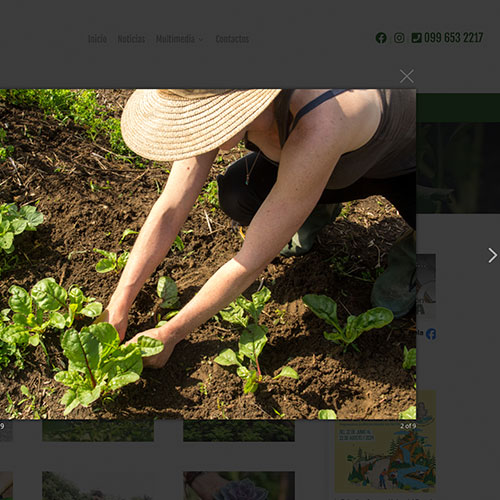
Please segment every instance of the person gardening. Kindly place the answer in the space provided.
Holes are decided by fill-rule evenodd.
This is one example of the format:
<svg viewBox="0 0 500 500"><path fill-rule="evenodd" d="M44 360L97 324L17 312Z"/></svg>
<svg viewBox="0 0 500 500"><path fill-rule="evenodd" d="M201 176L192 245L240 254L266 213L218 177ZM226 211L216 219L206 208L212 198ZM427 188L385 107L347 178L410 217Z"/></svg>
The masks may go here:
<svg viewBox="0 0 500 500"><path fill-rule="evenodd" d="M226 306L251 285L265 268L281 252L284 256L301 255L311 249L318 232L338 215L341 203L377 194L387 197L412 229L389 251L388 268L375 283L372 294L373 305L389 307L397 317L407 314L415 303L415 90L304 89L162 89L135 91L124 108L121 123L124 140L135 153L154 161L174 161L165 188L151 210L138 236L117 286L101 319L115 325L122 340L126 332L129 310L140 289L166 255L200 193L219 150L229 150L243 140L251 153L230 165L218 181L220 206L231 218L248 227L244 241L238 253L215 272L194 297L166 325L140 333L162 340L166 348L158 355L145 360L149 366L162 367L179 341Z"/></svg>

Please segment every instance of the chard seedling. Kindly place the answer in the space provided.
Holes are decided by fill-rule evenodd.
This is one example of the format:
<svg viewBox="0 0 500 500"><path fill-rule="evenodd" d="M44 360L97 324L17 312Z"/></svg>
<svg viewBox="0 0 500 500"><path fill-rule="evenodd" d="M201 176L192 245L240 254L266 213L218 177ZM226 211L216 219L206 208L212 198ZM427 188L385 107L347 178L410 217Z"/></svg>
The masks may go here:
<svg viewBox="0 0 500 500"><path fill-rule="evenodd" d="M405 345L404 347L404 355L403 368L409 370L414 367L416 367L416 348L411 348L409 351Z"/></svg>
<svg viewBox="0 0 500 500"><path fill-rule="evenodd" d="M257 324L260 315L265 305L269 300L271 296L271 292L267 287L263 287L261 290L252 294L251 301L242 296L239 297L226 308L220 311L222 319L236 325L246 328L250 318Z"/></svg>
<svg viewBox="0 0 500 500"><path fill-rule="evenodd" d="M66 330L61 339L61 344L65 355L69 361L67 370L58 372L55 376L55 380L64 384L69 388L61 400L65 407L64 415L68 414L75 408L80 405L87 407L101 397L111 394L126 385L137 381L140 377L143 368L142 357L152 356L162 351L164 347L160 341L146 336L139 337L137 343L121 344L118 332L110 323L98 323L83 328L79 331L72 329Z"/></svg>
<svg viewBox="0 0 500 500"><path fill-rule="evenodd" d="M318 415L318 419L327 420L336 420L337 416L334 410L328 409L322 409L324 410L319 410Z"/></svg>
<svg viewBox="0 0 500 500"><path fill-rule="evenodd" d="M125 229L118 243L120 246L124 239L130 235L133 235L138 234L138 231L136 231L128 228L126 229Z"/></svg>
<svg viewBox="0 0 500 500"><path fill-rule="evenodd" d="M10 297L8 301L10 309L2 310L0 316L0 341L10 346L11 354L21 353L28 346L37 346L42 343L43 337L47 329L63 330L72 326L76 319L95 318L102 313L102 305L93 298L85 297L81 289L73 284L67 292L62 286L57 284L53 278L45 278L34 285L29 293L22 287L14 285L9 288Z"/></svg>
<svg viewBox="0 0 500 500"><path fill-rule="evenodd" d="M43 221L43 214L37 211L36 207L28 205L22 207L18 209L15 203L10 204L0 204L0 272L9 266L2 254L9 255L13 254L15 249L14 242L14 238L26 231L34 231Z"/></svg>
<svg viewBox="0 0 500 500"><path fill-rule="evenodd" d="M222 318L230 323L235 324L244 328L241 334L238 345L239 349L237 353L226 347L213 361L223 366L237 366L237 374L244 382L244 393L255 392L263 380L263 376L259 361L259 357L267 341L266 334L268 330L266 326L257 324L259 317L266 303L271 298L271 292L265 287L252 295L252 301L241 296L228 307L220 312ZM296 371L290 367L286 366L272 379L287 377L298 379ZM244 363L245 359L249 360L246 367ZM255 323L248 324L251 318Z"/></svg>
<svg viewBox="0 0 500 500"><path fill-rule="evenodd" d="M168 309L166 310L178 307L179 303L178 296L178 290L174 280L172 278L161 276L158 281L156 292L159 299L161 299L154 311L153 316L157 316L159 308ZM160 327L167 323L167 321L180 312L176 309L170 311L164 316L162 320L157 323L156 328ZM162 315L158 315L160 320L161 316Z"/></svg>
<svg viewBox="0 0 500 500"><path fill-rule="evenodd" d="M398 417L399 419L408 420L416 420L417 417L416 406L410 406L406 411L400 412Z"/></svg>
<svg viewBox="0 0 500 500"><path fill-rule="evenodd" d="M172 245L172 249L174 250L174 249L181 253L184 249L184 244L180 236L178 235L177 235Z"/></svg>
<svg viewBox="0 0 500 500"><path fill-rule="evenodd" d="M94 251L104 256L95 266L96 271L100 273L104 273L112 271L120 272L124 268L129 257L129 252L125 251L118 256L116 253L94 248Z"/></svg>
<svg viewBox="0 0 500 500"><path fill-rule="evenodd" d="M324 332L324 338L344 347L344 354L350 345L358 352L360 351L354 342L364 332L377 328L381 328L392 322L393 318L393 313L388 309L381 307L377 307L366 311L357 316L350 315L347 319L347 324L342 328L337 317L337 303L328 296L322 295L309 294L303 297L303 301L308 308L316 315L335 328L333 332Z"/></svg>

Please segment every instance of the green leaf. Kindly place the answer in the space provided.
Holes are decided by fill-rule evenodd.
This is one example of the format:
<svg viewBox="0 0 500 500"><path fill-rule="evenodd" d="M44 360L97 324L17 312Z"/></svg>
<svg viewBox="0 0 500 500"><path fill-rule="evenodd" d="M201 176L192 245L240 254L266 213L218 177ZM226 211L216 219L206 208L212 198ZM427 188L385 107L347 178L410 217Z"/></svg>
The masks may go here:
<svg viewBox="0 0 500 500"><path fill-rule="evenodd" d="M268 288L264 286L261 290L252 294L252 302L254 306L254 311L255 317L252 318L257 322L260 315L266 303L270 300L271 296L271 292Z"/></svg>
<svg viewBox="0 0 500 500"><path fill-rule="evenodd" d="M87 317L93 318L97 317L102 313L103 307L101 303L95 302L93 302L88 304L83 308L79 311L79 313Z"/></svg>
<svg viewBox="0 0 500 500"><path fill-rule="evenodd" d="M13 246L14 234L11 232L7 232L6 234L2 235L0 235L0 248L6 251L9 251L12 247Z"/></svg>
<svg viewBox="0 0 500 500"><path fill-rule="evenodd" d="M244 380L245 380L249 377L251 373L246 367L242 366L238 366L237 371L238 376Z"/></svg>
<svg viewBox="0 0 500 500"><path fill-rule="evenodd" d="M13 325L7 327L0 330L0 340L1 340L9 344L25 345L28 344L30 336L29 331L25 326L19 325Z"/></svg>
<svg viewBox="0 0 500 500"><path fill-rule="evenodd" d="M36 207L27 205L20 208L20 215L24 217L27 221L29 230L34 230L36 226L40 225L43 222L44 218L43 214L37 211Z"/></svg>
<svg viewBox="0 0 500 500"><path fill-rule="evenodd" d="M337 418L336 412L330 409L322 409L324 410L319 410L318 414L318 418L320 419L327 420L336 420Z"/></svg>
<svg viewBox="0 0 500 500"><path fill-rule="evenodd" d="M408 370L414 367L416 367L416 348L411 348L409 351L405 345L404 347L404 355L403 368Z"/></svg>
<svg viewBox="0 0 500 500"><path fill-rule="evenodd" d="M10 307L12 311L26 315L26 316L31 313L32 302L31 298L26 290L16 285L14 285L9 288L9 292L11 295L8 302Z"/></svg>
<svg viewBox="0 0 500 500"><path fill-rule="evenodd" d="M340 329L337 316L337 304L330 297L323 295L308 294L303 297L303 301L308 308L316 315L328 323Z"/></svg>
<svg viewBox="0 0 500 500"><path fill-rule="evenodd" d="M259 385L257 381L257 372L254 370L252 370L249 375L244 386L244 392L245 394L249 393L253 393L257 390Z"/></svg>
<svg viewBox="0 0 500 500"><path fill-rule="evenodd" d="M69 388L61 399L61 403L66 406L64 413L65 417L67 415L80 404L79 400L76 397L76 391L70 389Z"/></svg>
<svg viewBox="0 0 500 500"><path fill-rule="evenodd" d="M323 332L324 338L337 344L344 341L344 339L343 335L338 332Z"/></svg>
<svg viewBox="0 0 500 500"><path fill-rule="evenodd" d="M120 239L118 244L121 244L126 237L130 235L137 234L138 234L138 231L135 231L131 229L125 229Z"/></svg>
<svg viewBox="0 0 500 500"><path fill-rule="evenodd" d="M168 321L180 312L179 310L172 310L174 311L169 311L163 318L166 324L167 320Z"/></svg>
<svg viewBox="0 0 500 500"><path fill-rule="evenodd" d="M99 398L101 394L101 386L97 385L94 389L90 389L83 387L78 387L76 391L76 398L82 406L87 407Z"/></svg>
<svg viewBox="0 0 500 500"><path fill-rule="evenodd" d="M232 349L226 348L213 360L218 364L224 366L229 366L236 365L241 366L241 364L237 357L236 353Z"/></svg>
<svg viewBox="0 0 500 500"><path fill-rule="evenodd" d="M37 283L31 290L31 296L44 311L55 311L66 306L67 293L64 288L58 285L53 278L45 278Z"/></svg>
<svg viewBox="0 0 500 500"><path fill-rule="evenodd" d="M242 333L239 340L239 351L254 362L256 362L256 357L257 359L267 341L266 333L268 328L254 324L250 324Z"/></svg>
<svg viewBox="0 0 500 500"><path fill-rule="evenodd" d="M88 327L85 327L79 332L73 329L67 330L62 336L61 343L64 353L70 362L70 370L73 369L85 374L92 382L92 386L96 385L94 373L98 366L99 362L99 357L100 345L98 340L91 332Z"/></svg>
<svg viewBox="0 0 500 500"><path fill-rule="evenodd" d="M158 354L164 350L164 344L160 340L149 337L144 335L145 336L140 336L137 340L137 345L140 349L141 355L143 357L147 357L152 356Z"/></svg>
<svg viewBox="0 0 500 500"><path fill-rule="evenodd" d="M163 276L159 278L157 286L157 294L159 298L163 299L163 302L160 307L165 308L170 308L177 302L178 298L178 291L175 282L172 278Z"/></svg>
<svg viewBox="0 0 500 500"><path fill-rule="evenodd" d="M89 325L87 328L90 333L104 346L109 347L107 346L118 347L120 343L119 335L114 326L109 323L105 322L101 322L95 324Z"/></svg>
<svg viewBox="0 0 500 500"><path fill-rule="evenodd" d="M12 320L15 324L24 326L29 327L33 326L28 320L27 316L21 313L14 313L12 317Z"/></svg>
<svg viewBox="0 0 500 500"><path fill-rule="evenodd" d="M111 260L116 261L117 255L116 253L107 251L100 249L94 248L93 251L102 255L107 259Z"/></svg>
<svg viewBox="0 0 500 500"><path fill-rule="evenodd" d="M108 385L108 388L113 391L114 391L128 384L133 383L140 379L140 375L137 373L132 371L128 372L121 374L123 375L118 375L111 379Z"/></svg>
<svg viewBox="0 0 500 500"><path fill-rule="evenodd" d="M70 300L70 304L75 304L79 306L81 306L85 300L85 297L82 290L78 287L74 285L72 286L71 286L68 292L68 296Z"/></svg>
<svg viewBox="0 0 500 500"><path fill-rule="evenodd" d="M287 377L299 380L299 377L296 371L290 367L286 366L284 367L283 367L279 374L274 377L273 378L273 379L277 379L281 377Z"/></svg>
<svg viewBox="0 0 500 500"><path fill-rule="evenodd" d="M410 420L416 420L417 417L416 412L416 406L411 406L406 410L404 411L399 413L399 419Z"/></svg>
<svg viewBox="0 0 500 500"><path fill-rule="evenodd" d="M103 364L102 373L107 374L110 385L115 377L120 376L128 372L133 372L139 375L142 373L143 366L141 354L140 350L136 344L130 344L125 346L121 345L113 352L109 359L109 362Z"/></svg>
<svg viewBox="0 0 500 500"><path fill-rule="evenodd" d="M116 263L116 267L117 271L118 271L122 270L125 266L128 260L129 256L129 252L124 251L120 256L119 256Z"/></svg>
<svg viewBox="0 0 500 500"><path fill-rule="evenodd" d="M66 320L64 316L58 312L52 311L50 314L49 318L49 322L50 326L51 326L58 329L64 329L66 325Z"/></svg>
<svg viewBox="0 0 500 500"><path fill-rule="evenodd" d="M114 270L116 266L116 264L115 260L107 259L102 259L96 264L95 268L97 272L101 273L105 273Z"/></svg>
<svg viewBox="0 0 500 500"><path fill-rule="evenodd" d="M28 342L30 346L37 347L40 343L41 341L40 336L39 334L34 334L30 336Z"/></svg>
<svg viewBox="0 0 500 500"><path fill-rule="evenodd" d="M11 228L14 234L14 235L18 235L25 231L26 228L29 222L23 219L16 219L11 222Z"/></svg>
<svg viewBox="0 0 500 500"><path fill-rule="evenodd" d="M224 309L220 311L221 318L225 321L242 326L245 328L247 327L249 319L245 314L245 310L240 305L235 302L232 302L229 307Z"/></svg>
<svg viewBox="0 0 500 500"><path fill-rule="evenodd" d="M364 332L373 329L381 328L392 322L394 317L392 311L382 307L378 307L369 310L357 316L349 316L345 330L345 337L351 342L360 336Z"/></svg>

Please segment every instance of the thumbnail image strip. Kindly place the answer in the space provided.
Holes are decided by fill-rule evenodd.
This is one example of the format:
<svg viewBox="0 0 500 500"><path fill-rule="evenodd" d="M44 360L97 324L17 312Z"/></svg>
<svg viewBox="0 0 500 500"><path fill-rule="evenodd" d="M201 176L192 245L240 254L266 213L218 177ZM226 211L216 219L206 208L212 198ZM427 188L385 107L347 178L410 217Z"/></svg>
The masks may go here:
<svg viewBox="0 0 500 500"><path fill-rule="evenodd" d="M295 421L289 421L241 420L236 421L224 420L187 420L183 422L183 429L184 441L189 442L290 442L295 441Z"/></svg>
<svg viewBox="0 0 500 500"><path fill-rule="evenodd" d="M96 421L48 420L42 422L42 431L43 441L93 442L150 442L154 441L154 421L127 421L123 420L109 421Z"/></svg>

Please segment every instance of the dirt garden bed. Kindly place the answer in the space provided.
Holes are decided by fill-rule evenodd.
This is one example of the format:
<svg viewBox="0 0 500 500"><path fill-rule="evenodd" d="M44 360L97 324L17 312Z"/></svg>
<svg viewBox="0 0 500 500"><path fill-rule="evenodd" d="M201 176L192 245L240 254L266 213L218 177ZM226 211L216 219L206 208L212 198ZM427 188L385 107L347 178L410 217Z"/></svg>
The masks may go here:
<svg viewBox="0 0 500 500"><path fill-rule="evenodd" d="M237 347L238 332L227 323L211 320L179 343L167 365L162 370L144 370L141 381L123 388L116 397L72 412L68 417L84 419L113 418L258 419L265 418L314 419L320 409L334 409L342 419L397 419L400 412L417 403L413 375L402 367L404 346L415 347L414 314L367 333L358 340L360 352L346 351L322 337L326 325L305 307L301 298L308 293L327 294L338 302L340 319L370 309L370 290L379 268L385 266L387 250L407 226L392 206L381 197L348 203L335 223L324 229L313 252L299 258L276 257L260 278L273 294L262 315L270 339L260 359L266 374L274 375L284 364L293 367L299 375L299 380L281 379L266 384L254 394L243 394L241 379L232 371L213 362L223 347ZM137 168L119 156L109 154L109 145L102 139L90 140L83 129L71 123L62 124L34 109L23 109L0 102L0 122L8 131L8 144L14 147L11 159L0 164L0 203L37 204L46 219L35 232L23 233L16 244L22 255L15 267L0 275L0 309L7 306L9 286L16 284L28 289L44 277L52 277L65 288L76 283L88 295L105 304L118 282L118 273L97 274L94 267L99 258L93 248L115 251L130 249L133 237L117 245L125 228L139 230L168 176L168 165ZM200 201L191 213L180 235L185 249L171 251L138 296L131 312L127 337L155 325L151 312L156 300L155 288L159 276L171 276L178 286L181 305L187 303L211 275L237 251L243 241L228 217L207 201ZM33 405L41 416L52 419L63 418L63 407L59 401L66 388L53 380L54 370L66 367L58 338L50 337L46 341L50 363L40 347L27 355L25 370L13 371L9 367L0 372L0 418L34 418ZM101 102L115 110L117 117L129 91L100 91ZM238 149L223 156L213 169L210 181L242 153ZM27 386L34 405L20 404L13 408L6 395L15 403L22 399L21 388ZM246 294L256 291L259 281Z"/></svg>

